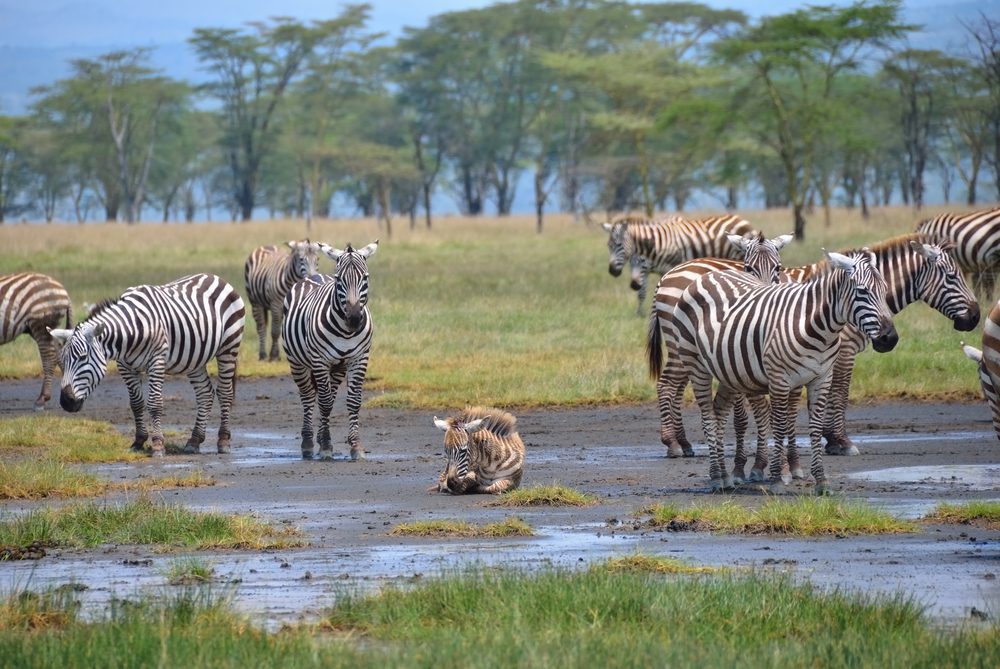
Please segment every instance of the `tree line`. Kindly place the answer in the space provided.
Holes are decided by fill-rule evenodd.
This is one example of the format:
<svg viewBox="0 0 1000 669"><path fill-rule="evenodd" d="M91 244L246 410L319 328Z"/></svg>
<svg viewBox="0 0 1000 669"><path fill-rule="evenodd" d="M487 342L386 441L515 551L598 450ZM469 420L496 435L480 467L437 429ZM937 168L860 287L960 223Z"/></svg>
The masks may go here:
<svg viewBox="0 0 1000 669"><path fill-rule="evenodd" d="M176 80L151 66L149 48L135 48L71 62L71 76L34 90L26 114L0 117L0 221L23 217L136 222L145 213L186 222L221 208L235 221L255 216L326 217L339 197L390 228L393 215L407 216L410 224L431 226L434 194L450 194L465 215L510 213L517 185L530 174L539 232L548 208L572 212L682 210L696 192L713 198L730 210L752 195L769 207L790 207L797 238L804 238L807 211L839 204L862 209L895 201L921 208L930 174L941 183L945 199L960 198L971 204L1000 192L1000 21L984 15L964 26L968 39L961 53L911 48L907 37L920 27L902 22L900 0L864 0L844 7L812 6L757 20L694 2L642 3L607 0L521 0L433 16L426 27L405 29L392 43L368 28L369 5L350 5L333 19L306 23L285 17L233 28L198 28L188 41L204 68L204 84Z"/></svg>

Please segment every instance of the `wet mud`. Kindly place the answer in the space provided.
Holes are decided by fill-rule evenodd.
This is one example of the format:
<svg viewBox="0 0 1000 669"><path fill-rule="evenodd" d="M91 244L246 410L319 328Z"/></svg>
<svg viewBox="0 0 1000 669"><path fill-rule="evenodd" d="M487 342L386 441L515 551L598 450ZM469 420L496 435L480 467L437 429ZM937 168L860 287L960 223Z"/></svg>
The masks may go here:
<svg viewBox="0 0 1000 669"><path fill-rule="evenodd" d="M215 486L162 492L163 500L202 510L251 514L275 524L292 524L306 534L308 547L276 551L156 552L143 547L106 545L90 551L48 547L36 559L0 562L0 589L75 585L83 602L97 610L103 602L167 588L167 571L178 560L192 556L213 567L216 586L232 595L237 606L268 627L314 618L342 592L373 588L388 581L411 582L474 564L577 568L613 556L639 552L677 558L692 564L787 572L826 588L905 594L925 605L930 615L948 625L970 620L972 610L1000 616L1000 532L972 526L925 525L919 533L894 536L807 538L720 535L707 532L652 530L636 522L636 512L652 502L705 503L727 499L749 506L763 504L768 495L750 486L724 496L708 494L708 451L696 446L694 458L667 459L659 438L656 404L515 411L527 450L524 486L559 483L596 496L601 502L586 508L495 508L488 497L427 494L444 464L440 432L432 423L433 412L362 409L361 424L367 460L348 461L343 397L334 408L332 434L339 457L331 461L301 461L299 451L300 408L290 377L239 382L233 418L232 454L215 455L213 431L197 456L177 455L154 461L94 467L111 480L200 470L218 482ZM984 402L935 404L889 403L850 407L848 427L862 455L824 458L830 489L849 498L865 500L904 518L920 518L940 502L1000 500L1000 449ZM432 519L456 519L482 524L518 515L535 529L537 537L504 540L424 539L389 535L395 524ZM131 416L123 383L115 375L106 379L77 416L106 420L130 433ZM187 432L195 414L193 393L184 379L167 380L164 429ZM0 383L0 417L30 413L37 381ZM0 501L0 519L66 500L33 502ZM775 493L788 496L810 494L811 485L797 481ZM690 437L702 436L694 408L683 411ZM55 420L63 415L57 404L46 410ZM804 464L808 462L804 436L798 437ZM438 416L461 407L439 407Z"/></svg>

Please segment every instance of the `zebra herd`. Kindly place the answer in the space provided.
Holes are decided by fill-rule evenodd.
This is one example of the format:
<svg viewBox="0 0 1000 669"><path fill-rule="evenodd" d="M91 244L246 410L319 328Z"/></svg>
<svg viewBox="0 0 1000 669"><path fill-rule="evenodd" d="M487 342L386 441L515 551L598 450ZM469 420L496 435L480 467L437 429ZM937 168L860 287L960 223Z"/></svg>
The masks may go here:
<svg viewBox="0 0 1000 669"><path fill-rule="evenodd" d="M709 449L710 488L728 490L740 482L805 478L795 446L794 420L802 388L807 392L810 473L820 494L826 489L823 454L856 454L857 449L846 432L846 406L856 356L871 341L876 351L889 352L899 340L891 318L912 302L923 301L954 322L955 330L970 331L979 324L979 307L961 272L972 273L974 286L989 297L1000 261L1000 208L960 215L945 214L919 223L916 232L859 249L825 252L823 260L803 267L783 268L779 251L792 240L790 234L768 239L735 214L690 221L677 216L657 221L626 215L607 224L610 274L618 276L629 262L641 314L648 273L660 274L648 320L646 361L657 388L661 438L669 457L693 455L679 412L685 388L691 382ZM49 399L56 360L62 369L60 404L66 411L78 412L115 360L126 385L136 428L132 449L143 450L149 440L153 456L163 456L162 387L165 374L186 374L195 390L198 413L184 452L199 453L215 396L220 402L217 452L229 453L238 356L245 324L245 302L233 286L214 274L194 274L165 284L134 286L117 298L99 302L75 328L67 291L53 278L29 272L0 276L0 345L25 332L35 339L42 362L43 386L34 406L42 409ZM259 359L277 360L279 335L302 404L301 458L333 458L329 418L339 387L346 382L350 458L364 458L358 417L373 335L367 261L378 250L378 241L357 249L304 240L287 242L288 253L272 245L256 248L243 268L246 292L257 329ZM520 485L525 452L513 416L499 409L472 408L434 424L444 431L448 463L434 491L503 493ZM987 318L981 350L965 345L966 354L978 362L981 382L1000 439L1000 306L996 304ZM731 408L737 433L734 467L727 471L723 456L723 432ZM748 402L757 428L757 444L750 476L745 476ZM321 254L337 263L331 276L317 272ZM213 385L206 364L215 358L219 376ZM269 354L265 343L269 324L271 337ZM768 430L775 446L768 454Z"/></svg>
<svg viewBox="0 0 1000 669"><path fill-rule="evenodd" d="M228 454L231 444L230 416L234 398L238 356L245 324L245 302L234 287L218 275L199 273L161 285L142 285L128 288L120 297L101 301L73 328L69 298L64 287L52 278L34 272L0 276L0 332L4 343L25 332L35 338L43 363L43 387L35 408L44 408L49 397L57 350L62 373L60 404L68 412L77 412L104 377L110 361L115 361L127 388L136 430L131 449L141 451L149 439L153 457L163 456L163 382L166 374L185 374L195 389L198 416L183 451L197 454L205 439L208 416L216 396L221 407L217 451ZM337 388L347 377L349 424L348 440L353 458L364 457L358 430L358 414L373 328L367 306L368 286L367 258L376 251L377 241L357 251L349 245L343 250L307 240L288 243L291 253L276 257L276 247L259 247L248 257L245 273L248 294L260 335L260 354L264 356L264 314L270 314L282 333L293 377L299 389L303 412L303 457L312 457L312 412L319 399L321 457L330 457L329 416ZM315 273L319 251L338 263L332 276ZM218 377L213 386L206 367L212 358L217 361ZM271 359L278 357L272 343ZM56 327L65 318L64 328Z"/></svg>
<svg viewBox="0 0 1000 669"><path fill-rule="evenodd" d="M918 231L866 248L827 254L825 261L799 268L783 269L778 252L789 238L766 239L758 232L732 234L727 226L737 224L741 230L745 221L732 216L686 221L683 230L701 230L686 237L674 217L660 221L623 217L607 224L610 272L615 276L628 260L633 268L665 268L654 297L647 335L647 360L657 388L662 440L670 457L694 454L680 420L680 405L685 386L691 380L710 452L710 488L727 490L744 479L744 436L748 422L743 398L750 399L758 429L757 452L749 480L763 480L767 466L773 481L803 477L794 443L794 418L801 388L807 388L812 476L819 494L826 490L822 438L828 454L857 454L857 449L846 433L845 413L855 358L871 339L876 352L890 351L898 340L890 318L912 302L922 300L954 322L955 330L970 331L978 325L980 313L976 297L963 280L962 270L972 273L979 288L989 294L1000 258L1000 208L959 216L947 214L919 223ZM979 362L982 384L1000 438L1000 303L992 310L984 334L984 353L966 346L966 353ZM726 472L722 457L722 433L730 405L734 410L736 449L733 472ZM711 257L703 257L708 230L728 244ZM766 450L767 428L773 432L774 450L769 460ZM635 258L640 249L650 258ZM744 255L742 264L730 259ZM677 258L696 258L677 264Z"/></svg>

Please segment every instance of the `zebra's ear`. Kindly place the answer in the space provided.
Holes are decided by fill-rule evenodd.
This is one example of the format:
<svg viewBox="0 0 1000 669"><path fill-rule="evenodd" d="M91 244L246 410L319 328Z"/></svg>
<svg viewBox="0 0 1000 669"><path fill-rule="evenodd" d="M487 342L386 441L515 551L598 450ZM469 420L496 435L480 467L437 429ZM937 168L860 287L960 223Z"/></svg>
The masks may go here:
<svg viewBox="0 0 1000 669"><path fill-rule="evenodd" d="M471 434L484 428L483 422L490 418L490 416L485 416L485 417L475 420L465 424L464 428L467 433Z"/></svg>
<svg viewBox="0 0 1000 669"><path fill-rule="evenodd" d="M447 431L451 428L447 421L441 420L438 417L434 416L433 421L435 426L442 430Z"/></svg>
<svg viewBox="0 0 1000 669"><path fill-rule="evenodd" d="M775 246L778 251L788 244L794 239L794 235L790 234L783 234L771 240Z"/></svg>
<svg viewBox="0 0 1000 669"><path fill-rule="evenodd" d="M330 246L327 244L320 242L319 245L319 250L321 251L331 259L337 261L341 255L343 255L344 251Z"/></svg>
<svg viewBox="0 0 1000 669"><path fill-rule="evenodd" d="M74 330L72 329L47 328L46 328L51 338L61 345L65 345L69 341L73 334Z"/></svg>
<svg viewBox="0 0 1000 669"><path fill-rule="evenodd" d="M962 346L964 352L967 357L974 361L978 363L982 362L983 355L982 351L972 346L966 345L962 342L960 342Z"/></svg>
<svg viewBox="0 0 1000 669"><path fill-rule="evenodd" d="M375 253L378 247L379 241L377 238L375 241L356 251L365 258L369 257Z"/></svg>
<svg viewBox="0 0 1000 669"><path fill-rule="evenodd" d="M911 240L909 243L911 248L925 258L932 261L936 261L940 255L940 251L932 245L921 243L915 240Z"/></svg>
<svg viewBox="0 0 1000 669"><path fill-rule="evenodd" d="M836 252L828 251L823 248L823 253L827 260L837 268L847 271L853 271L855 267L855 260L848 256Z"/></svg>
<svg viewBox="0 0 1000 669"><path fill-rule="evenodd" d="M293 250L298 246L298 242L295 240L291 240L286 242L287 246Z"/></svg>
<svg viewBox="0 0 1000 669"><path fill-rule="evenodd" d="M742 236L730 233L727 233L726 236L729 242L735 247L741 251L746 251L746 244L747 240Z"/></svg>
<svg viewBox="0 0 1000 669"><path fill-rule="evenodd" d="M107 331L107 326L103 323L98 323L92 330L86 333L86 338L89 345L94 339L99 339L103 338Z"/></svg>
<svg viewBox="0 0 1000 669"><path fill-rule="evenodd" d="M601 224L602 227L606 232L611 233L613 226L609 223L605 223L607 222Z"/></svg>

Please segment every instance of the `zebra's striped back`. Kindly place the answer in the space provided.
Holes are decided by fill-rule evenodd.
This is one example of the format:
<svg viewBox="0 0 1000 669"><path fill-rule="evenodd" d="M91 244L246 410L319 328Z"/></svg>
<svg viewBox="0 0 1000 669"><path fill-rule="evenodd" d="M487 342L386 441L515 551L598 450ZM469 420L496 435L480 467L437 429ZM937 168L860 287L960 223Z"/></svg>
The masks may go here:
<svg viewBox="0 0 1000 669"><path fill-rule="evenodd" d="M982 351L971 346L962 345L966 355L978 363L978 370L982 391L991 413L993 426L998 439L1000 439L1000 301L992 308L984 322L982 341Z"/></svg>
<svg viewBox="0 0 1000 669"><path fill-rule="evenodd" d="M312 419L314 404L318 401L321 408L319 437L321 458L332 458L329 430L329 412L338 388L344 378L348 378L347 403L349 418L348 440L353 460L363 456L359 435L358 418L373 332L371 316L368 307L369 278L367 258L377 250L378 241L355 251L349 243L344 251L320 244L321 250L338 263L333 276L317 275L294 284L284 300L282 335L292 375L298 387L303 408L302 453L307 460L313 456L314 438Z"/></svg>
<svg viewBox="0 0 1000 669"><path fill-rule="evenodd" d="M965 271L973 275L973 288L976 294L991 299L994 286L996 273L1000 267L1000 207L966 213L945 213L918 223L916 231L951 241L956 246L952 252L960 267Z"/></svg>
<svg viewBox="0 0 1000 669"><path fill-rule="evenodd" d="M41 323L50 327L57 327L61 321L65 320L65 327L71 327L72 308L70 299L64 287L56 280L44 274L26 272L0 276L0 344L7 344L21 334L31 334L33 323Z"/></svg>
<svg viewBox="0 0 1000 669"><path fill-rule="evenodd" d="M66 329L72 326L72 310L70 298L62 285L57 280L43 274L26 272L0 276L0 344L9 343L22 334L28 334L35 340L41 360L43 377L42 388L34 404L37 410L43 409L51 397L51 386L58 357L55 344L48 332L48 328L57 328L62 320Z"/></svg>
<svg viewBox="0 0 1000 669"><path fill-rule="evenodd" d="M499 493L517 488L522 478L525 448L522 440L516 429L516 418L509 413L495 408L469 407L456 416L443 420L434 418L435 425L445 431L444 441L447 463L439 481L439 490L457 494L468 492Z"/></svg>
<svg viewBox="0 0 1000 669"><path fill-rule="evenodd" d="M748 222L737 215L728 214L698 219L687 219L676 215L662 219L653 220L632 216L620 217L603 226L608 233L609 271L613 276L619 276L627 261L631 265L631 287L639 292L639 314L645 298L646 277L650 273L662 274L678 264L697 258L712 257L736 259L742 257L742 251L730 242L727 235L747 236L756 233Z"/></svg>

